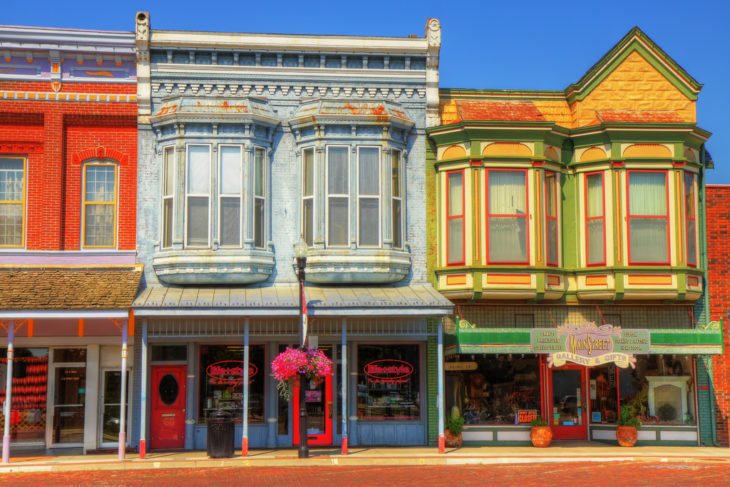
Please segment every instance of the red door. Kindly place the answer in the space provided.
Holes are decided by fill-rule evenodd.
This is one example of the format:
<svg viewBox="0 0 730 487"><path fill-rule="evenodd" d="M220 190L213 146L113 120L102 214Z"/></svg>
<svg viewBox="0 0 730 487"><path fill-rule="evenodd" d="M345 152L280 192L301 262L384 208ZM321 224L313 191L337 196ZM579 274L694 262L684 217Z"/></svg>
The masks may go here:
<svg viewBox="0 0 730 487"><path fill-rule="evenodd" d="M182 449L185 445L186 377L187 365L176 365L174 366L151 366L151 415L150 428L151 439L150 449Z"/></svg>
<svg viewBox="0 0 730 487"><path fill-rule="evenodd" d="M550 369L550 416L554 439L587 439L587 419L585 370L583 366L566 364L565 366Z"/></svg>
<svg viewBox="0 0 730 487"><path fill-rule="evenodd" d="M307 413L307 445L332 445L332 396L332 377L328 375L322 383L316 385L311 381L305 380L305 402ZM292 399L293 423L293 446L299 446L299 385L296 381L293 390Z"/></svg>

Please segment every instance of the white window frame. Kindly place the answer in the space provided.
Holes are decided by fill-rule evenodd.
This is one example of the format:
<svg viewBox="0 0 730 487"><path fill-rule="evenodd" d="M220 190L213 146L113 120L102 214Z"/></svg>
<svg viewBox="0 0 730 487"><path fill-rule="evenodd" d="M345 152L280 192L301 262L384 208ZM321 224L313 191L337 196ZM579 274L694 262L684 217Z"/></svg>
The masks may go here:
<svg viewBox="0 0 730 487"><path fill-rule="evenodd" d="M110 159L90 159L83 162L81 170L82 176L81 199L81 218L80 222L81 236L81 249L88 251L114 249L118 248L119 219L119 192L120 166L117 161ZM87 205L104 204L100 202L87 202L86 186L87 178L87 169L91 166L110 166L114 168L114 200L113 204L114 208L113 241L112 245L107 246L91 245L86 245L86 236L87 232L86 225L86 221Z"/></svg>
<svg viewBox="0 0 730 487"><path fill-rule="evenodd" d="M357 153L356 178L357 206L357 224L358 246L364 248L378 248L382 247L382 169L382 150L380 146L368 145L359 145L356 147ZM377 182L378 180L378 189L376 195L361 195L359 186L360 170L360 153L362 149L373 149L377 150L378 157L376 166L378 171ZM361 226L360 215L360 203L364 199L370 200L377 199L378 203L378 220L377 224L378 232L378 236L377 243L373 245L366 245L361 243L360 226Z"/></svg>
<svg viewBox="0 0 730 487"><path fill-rule="evenodd" d="M351 234L350 230L351 224L351 201L350 192L352 187L351 172L351 146L344 144L326 145L325 164L325 219L327 242L327 247L344 248L350 245ZM347 213L348 217L347 226L347 237L345 245L331 245L329 237L329 197L343 197L347 198ZM341 194L339 193L329 194L329 152L331 148L345 148L347 152L348 188L347 193Z"/></svg>
<svg viewBox="0 0 730 487"><path fill-rule="evenodd" d="M211 200L212 194L211 195L213 163L212 158L212 144L192 143L186 145L185 172L185 217L184 240L186 248L210 248L211 232L212 202ZM191 146L208 147L209 157L208 194L193 193L189 193L189 150ZM208 212L207 237L207 245L189 245L188 241L189 207L189 197L202 197L204 196L208 198Z"/></svg>
<svg viewBox="0 0 730 487"><path fill-rule="evenodd" d="M305 217L304 204L306 200L311 200L312 204L311 214L312 222L312 246L314 243L314 234L315 226L317 184L316 169L316 151L314 146L302 147L301 170L302 175L301 180L302 195L300 208L301 214L301 224L300 228L302 237L306 242L305 233L306 224ZM305 195L306 181L305 153L310 150L312 154L312 194L308 196Z"/></svg>
<svg viewBox="0 0 730 487"><path fill-rule="evenodd" d="M268 180L267 149L263 146L254 145L253 149L252 173L251 199L252 201L252 226L253 248L260 249L265 249L267 246L267 206ZM263 213L262 217L263 233L262 238L264 243L260 246L256 246L256 230L257 226L256 213L256 199L263 200ZM256 157L257 151L263 152L262 161L262 195L256 195Z"/></svg>
<svg viewBox="0 0 730 487"><path fill-rule="evenodd" d="M161 190L160 188L161 200L160 227L160 249L166 249L172 248L174 239L175 219L175 195L177 174L175 160L175 145L164 146L162 152L163 153L161 173ZM172 200L171 215L171 226L170 245L165 247L165 204L166 200ZM172 177L172 193L169 195L164 194L167 181L167 153L172 152L171 162L173 166Z"/></svg>
<svg viewBox="0 0 730 487"><path fill-rule="evenodd" d="M405 218L404 203L404 173L403 150L396 148L391 148L391 173L390 177L391 191L391 225L392 229L391 234L391 239L393 243L393 248L399 249L403 249L405 245L405 241L404 222ZM396 200L400 202L400 245L396 246L395 241L393 237L395 232L395 222L393 222L393 213L394 203ZM399 184L399 195L401 196L396 197L393 192L392 175L393 168L392 164L395 159L398 166ZM394 158L396 151L398 154L397 158Z"/></svg>
<svg viewBox="0 0 730 487"><path fill-rule="evenodd" d="M243 204L244 186L243 182L244 166L244 146L240 144L218 144L218 159L217 163L218 181L217 201L218 203L218 241L221 248L242 248L244 239L243 232L244 213ZM239 197L239 245L224 245L222 241L222 214L223 210L222 203L222 199L227 198ZM222 166L222 159L223 149L227 147L239 148L239 160L241 176L240 187L240 193L236 194L223 192Z"/></svg>
<svg viewBox="0 0 730 487"><path fill-rule="evenodd" d="M27 239L27 211L28 189L28 157L12 154L7 154L2 156L3 158L12 159L21 159L23 162L23 179L22 200L4 200L0 201L0 205L9 204L7 205L18 204L22 204L22 217L21 240L20 245L0 245L0 250L12 250L25 248Z"/></svg>

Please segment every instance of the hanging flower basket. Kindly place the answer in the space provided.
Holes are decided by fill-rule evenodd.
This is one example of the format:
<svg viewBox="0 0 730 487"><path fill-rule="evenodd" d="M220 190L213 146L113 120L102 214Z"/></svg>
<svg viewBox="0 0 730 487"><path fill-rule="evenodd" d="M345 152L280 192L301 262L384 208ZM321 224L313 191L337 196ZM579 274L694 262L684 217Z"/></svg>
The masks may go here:
<svg viewBox="0 0 730 487"><path fill-rule="evenodd" d="M277 389L281 397L288 401L291 399L293 382L296 378L302 374L308 379L318 383L322 381L328 375L332 375L332 362L320 349L303 349L287 347L285 351L279 354L272 362L272 370L274 378L278 381Z"/></svg>

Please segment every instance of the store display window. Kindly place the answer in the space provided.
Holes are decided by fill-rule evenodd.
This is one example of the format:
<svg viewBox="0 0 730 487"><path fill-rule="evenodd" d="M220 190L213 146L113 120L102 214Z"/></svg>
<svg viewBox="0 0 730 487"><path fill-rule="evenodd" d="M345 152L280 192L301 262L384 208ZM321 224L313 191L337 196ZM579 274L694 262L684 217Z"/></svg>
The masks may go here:
<svg viewBox="0 0 730 487"><path fill-rule="evenodd" d="M15 356L13 362L12 387L12 409L10 415L10 433L12 442L22 443L45 442L45 437L47 410L48 358L48 349L42 348L21 348L15 350ZM0 424L4 424L4 417L7 380L7 349L0 349L0 395Z"/></svg>
<svg viewBox="0 0 730 487"><path fill-rule="evenodd" d="M669 355L649 355L647 356L637 356L636 369L620 369L619 384L621 405L628 405L633 408L643 425L663 424L680 425L696 425L696 417L694 403L693 359L687 356Z"/></svg>
<svg viewBox="0 0 730 487"><path fill-rule="evenodd" d="M401 344L393 345L371 344L373 345L358 345L357 415L360 420L409 421L421 420L420 385L420 347L416 344L405 345Z"/></svg>
<svg viewBox="0 0 730 487"><path fill-rule="evenodd" d="M445 395L447 410L451 415L456 411L463 416L467 425L482 425L529 424L531 420L540 415L540 383L539 358L535 355L465 355L460 357L461 362L446 362L446 388Z"/></svg>
<svg viewBox="0 0 730 487"><path fill-rule="evenodd" d="M618 416L618 408L617 369L612 363L590 368L589 396L591 413L590 422L596 424L615 424Z"/></svg>
<svg viewBox="0 0 730 487"><path fill-rule="evenodd" d="M231 413L238 423L242 420L243 386L243 345L200 345L200 395L199 422L205 423L208 417L219 409L224 409ZM248 423L264 423L264 387L266 380L266 370L264 360L264 345L250 345L249 378Z"/></svg>

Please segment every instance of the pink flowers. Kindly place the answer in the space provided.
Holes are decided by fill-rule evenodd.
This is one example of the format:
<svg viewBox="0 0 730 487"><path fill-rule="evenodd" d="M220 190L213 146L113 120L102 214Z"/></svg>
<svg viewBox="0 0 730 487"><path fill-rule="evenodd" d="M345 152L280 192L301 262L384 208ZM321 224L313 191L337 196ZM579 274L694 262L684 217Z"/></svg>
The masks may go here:
<svg viewBox="0 0 730 487"><path fill-rule="evenodd" d="M305 374L306 378L314 381L319 382L332 373L332 362L320 349L301 349L288 347L285 351L281 353L273 360L272 365L273 377L279 381L278 389L281 395L288 400L291 394L291 382L300 374Z"/></svg>

